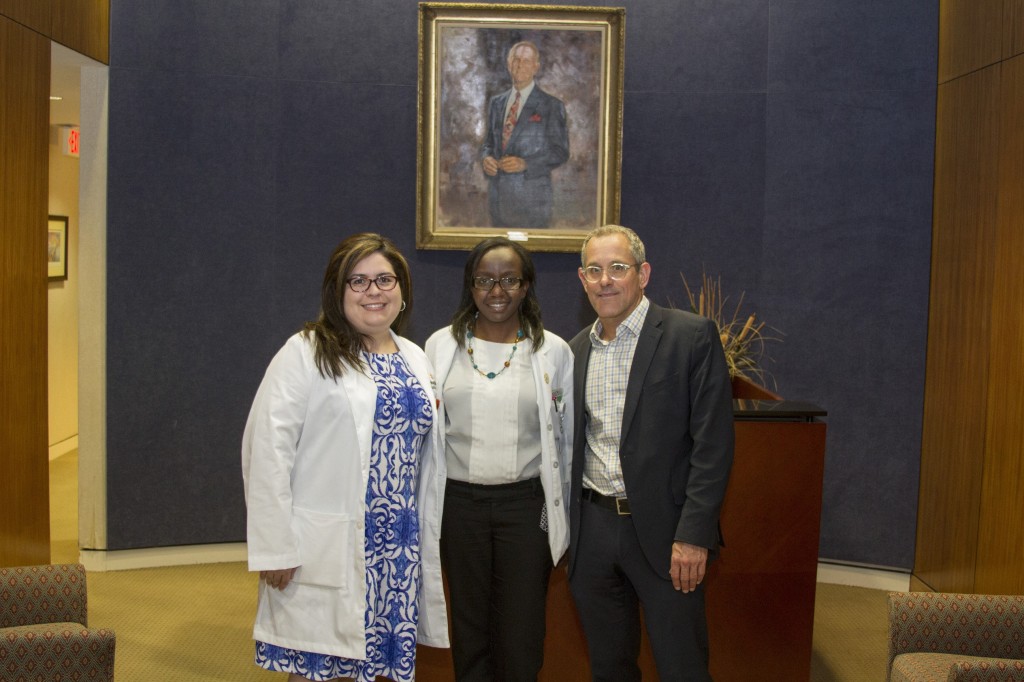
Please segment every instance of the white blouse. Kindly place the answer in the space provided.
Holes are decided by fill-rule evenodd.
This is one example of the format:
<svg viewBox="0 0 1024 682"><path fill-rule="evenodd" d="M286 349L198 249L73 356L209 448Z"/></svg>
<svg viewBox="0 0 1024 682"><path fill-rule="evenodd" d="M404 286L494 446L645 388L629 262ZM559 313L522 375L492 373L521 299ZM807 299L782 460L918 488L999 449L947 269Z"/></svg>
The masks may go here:
<svg viewBox="0 0 1024 682"><path fill-rule="evenodd" d="M537 477L540 473L541 455L541 429L537 407L537 395L531 367L532 342L524 338L519 344L510 367L491 379L482 376L473 368L471 359L465 348L459 350L443 385L443 399L446 404L446 452L448 477L459 481L488 485L504 484ZM484 372L499 372L512 351L512 344L491 342L472 338L475 363Z"/></svg>

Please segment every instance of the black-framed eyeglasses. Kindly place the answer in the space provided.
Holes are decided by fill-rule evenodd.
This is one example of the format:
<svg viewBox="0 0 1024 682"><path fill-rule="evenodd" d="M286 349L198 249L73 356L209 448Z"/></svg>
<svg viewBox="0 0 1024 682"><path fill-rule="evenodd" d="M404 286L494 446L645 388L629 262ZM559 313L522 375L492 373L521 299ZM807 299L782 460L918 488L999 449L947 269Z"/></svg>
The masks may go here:
<svg viewBox="0 0 1024 682"><path fill-rule="evenodd" d="M505 292L519 290L524 278L512 276L505 276L498 279L485 276L478 276L473 278L472 284L475 289L490 292L496 282L500 287Z"/></svg>
<svg viewBox="0 0 1024 682"><path fill-rule="evenodd" d="M587 281L593 283L600 282L605 272L611 280L618 281L624 279L630 270L639 266L635 264L617 263L612 263L606 269L599 266L588 266L583 269L584 276Z"/></svg>
<svg viewBox="0 0 1024 682"><path fill-rule="evenodd" d="M389 291L395 288L398 282L398 277L393 274L382 274L374 278L358 275L348 278L346 281L351 290L357 293L362 293L367 291L372 283L381 291Z"/></svg>

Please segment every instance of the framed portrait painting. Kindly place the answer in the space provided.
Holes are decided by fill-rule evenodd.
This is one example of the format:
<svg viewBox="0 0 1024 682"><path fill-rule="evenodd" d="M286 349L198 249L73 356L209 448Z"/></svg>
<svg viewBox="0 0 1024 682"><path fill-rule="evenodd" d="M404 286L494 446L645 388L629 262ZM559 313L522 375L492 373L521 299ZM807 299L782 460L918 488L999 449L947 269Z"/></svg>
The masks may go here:
<svg viewBox="0 0 1024 682"><path fill-rule="evenodd" d="M68 216L48 215L47 244L47 255L48 281L68 280Z"/></svg>
<svg viewBox="0 0 1024 682"><path fill-rule="evenodd" d="M594 227L619 221L625 10L621 8L424 2L419 5L419 113L417 195L417 247L424 249L470 249L484 238L501 235L524 243L531 251L570 252L578 250L586 233Z"/></svg>

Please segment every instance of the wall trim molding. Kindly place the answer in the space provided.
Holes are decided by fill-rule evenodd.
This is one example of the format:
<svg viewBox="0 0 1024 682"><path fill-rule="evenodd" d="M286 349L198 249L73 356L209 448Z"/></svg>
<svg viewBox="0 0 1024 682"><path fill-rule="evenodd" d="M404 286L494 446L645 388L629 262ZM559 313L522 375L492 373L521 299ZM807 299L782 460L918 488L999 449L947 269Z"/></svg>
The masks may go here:
<svg viewBox="0 0 1024 682"><path fill-rule="evenodd" d="M247 562L247 543L225 543L217 544L193 545L122 550L100 550L84 549L80 550L79 559L88 571L100 572L213 563Z"/></svg>
<svg viewBox="0 0 1024 682"><path fill-rule="evenodd" d="M98 572L212 563L247 562L247 546L245 542L151 548L127 550L80 550L80 561L88 571ZM902 570L844 564L820 561L817 570L817 582L889 591L910 591L910 573Z"/></svg>
<svg viewBox="0 0 1024 682"><path fill-rule="evenodd" d="M910 591L910 572L900 569L837 563L826 561L819 561L817 572L817 582L821 583L850 586L889 591Z"/></svg>
<svg viewBox="0 0 1024 682"><path fill-rule="evenodd" d="M49 454L48 459L52 461L63 455L79 448L79 439L77 433L75 435L49 446Z"/></svg>

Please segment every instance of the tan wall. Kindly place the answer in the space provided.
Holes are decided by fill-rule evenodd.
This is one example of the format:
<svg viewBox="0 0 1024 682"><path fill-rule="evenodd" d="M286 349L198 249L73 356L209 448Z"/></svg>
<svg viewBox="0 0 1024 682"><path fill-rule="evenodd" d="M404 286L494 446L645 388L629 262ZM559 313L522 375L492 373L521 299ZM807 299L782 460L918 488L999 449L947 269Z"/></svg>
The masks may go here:
<svg viewBox="0 0 1024 682"><path fill-rule="evenodd" d="M1024 593L1024 417L1024 304L1024 142L1024 0L982 3L965 0L942 0L940 12L939 74L931 295L917 541L914 575L927 588L945 592Z"/></svg>
<svg viewBox="0 0 1024 682"><path fill-rule="evenodd" d="M69 217L68 242L68 277L66 281L56 281L48 283L48 411L50 458L63 453L74 447L78 433L78 325L79 319L78 288L80 223L79 218L79 159L62 155L55 128L51 125L49 152L49 213Z"/></svg>

